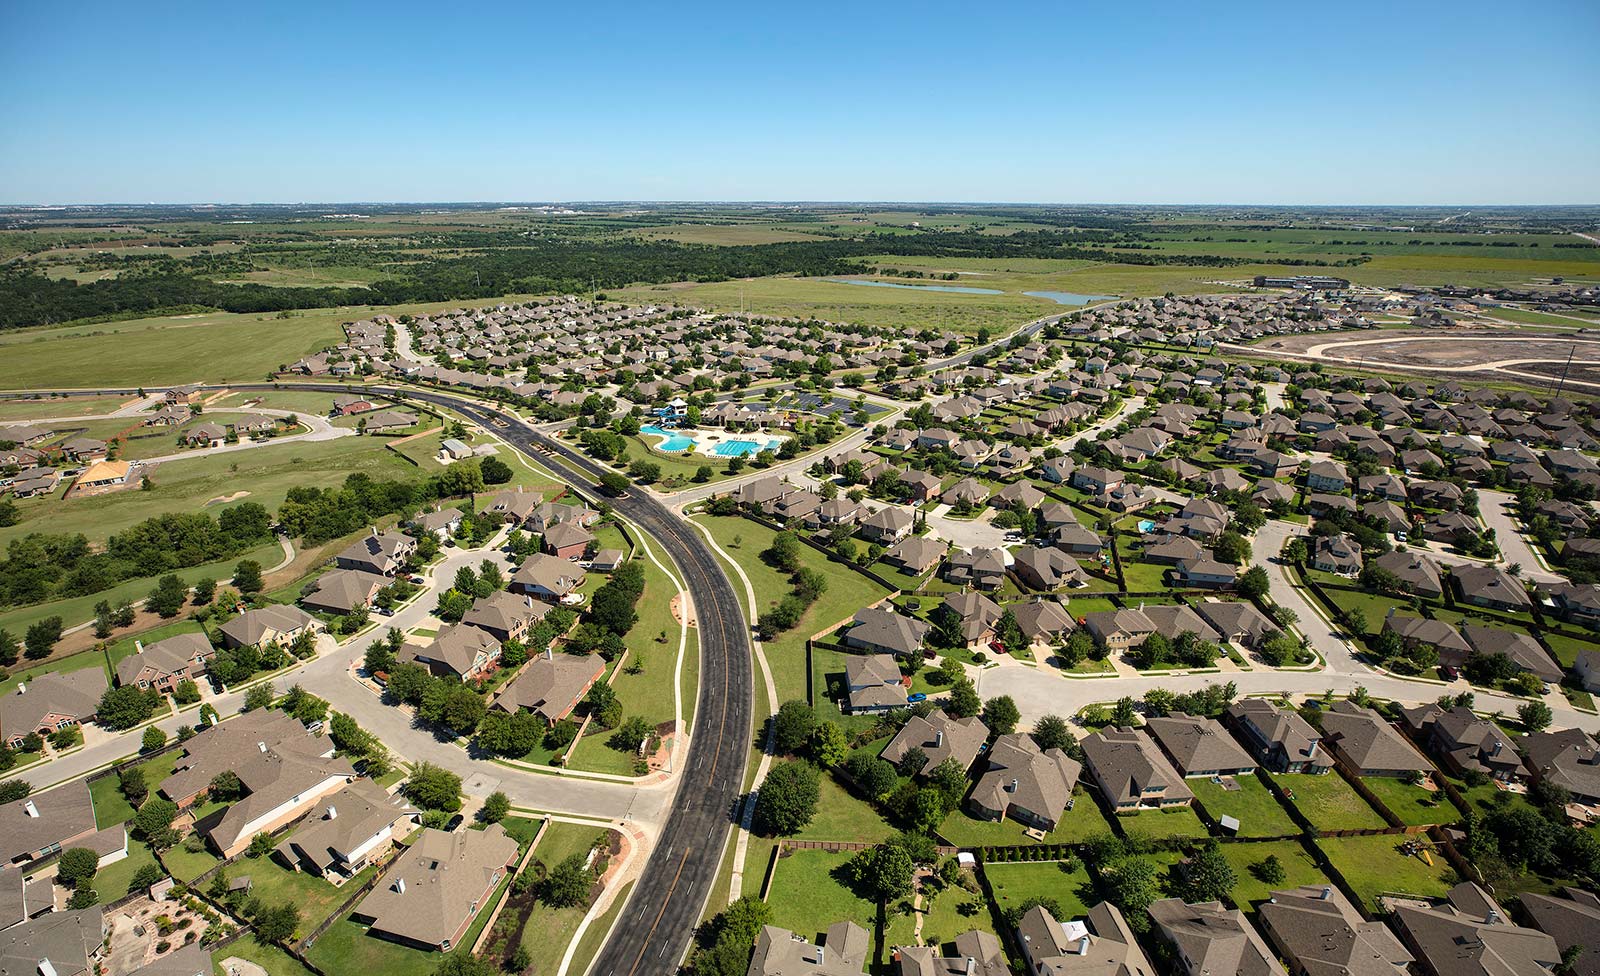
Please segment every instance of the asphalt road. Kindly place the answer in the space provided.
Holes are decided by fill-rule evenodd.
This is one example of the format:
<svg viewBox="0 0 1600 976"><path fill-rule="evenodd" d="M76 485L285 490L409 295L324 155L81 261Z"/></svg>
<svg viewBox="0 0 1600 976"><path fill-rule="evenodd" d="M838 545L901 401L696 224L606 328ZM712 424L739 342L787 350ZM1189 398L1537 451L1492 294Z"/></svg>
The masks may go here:
<svg viewBox="0 0 1600 976"><path fill-rule="evenodd" d="M687 950L716 876L742 787L751 738L753 679L749 633L733 586L706 543L666 507L641 490L607 502L659 542L678 567L688 587L699 627L701 676L696 721L674 802L633 896L591 971L628 976L674 973ZM449 407L493 430L497 436L532 457L552 452L592 480L607 472L592 460L506 415L472 402L425 390L394 390L397 395ZM578 489L599 496L596 485L572 478Z"/></svg>

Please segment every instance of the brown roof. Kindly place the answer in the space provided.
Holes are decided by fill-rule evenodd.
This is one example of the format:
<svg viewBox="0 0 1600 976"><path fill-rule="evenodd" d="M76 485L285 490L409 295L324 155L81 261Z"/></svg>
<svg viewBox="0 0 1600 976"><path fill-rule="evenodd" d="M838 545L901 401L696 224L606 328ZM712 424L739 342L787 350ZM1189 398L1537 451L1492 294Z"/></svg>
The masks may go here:
<svg viewBox="0 0 1600 976"><path fill-rule="evenodd" d="M482 907L492 882L516 857L519 845L497 823L482 831L467 830L451 833L427 828L357 907L354 914L370 919L373 929L427 945L436 945L453 938L472 914Z"/></svg>

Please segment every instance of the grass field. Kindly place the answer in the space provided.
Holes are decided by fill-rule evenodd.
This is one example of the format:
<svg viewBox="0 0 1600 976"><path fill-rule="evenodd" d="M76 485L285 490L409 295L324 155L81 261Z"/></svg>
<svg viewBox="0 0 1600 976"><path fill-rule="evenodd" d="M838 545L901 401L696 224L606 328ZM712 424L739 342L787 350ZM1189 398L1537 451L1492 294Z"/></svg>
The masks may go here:
<svg viewBox="0 0 1600 976"><path fill-rule="evenodd" d="M1283 890L1301 886L1331 883L1299 840L1284 840L1255 843L1221 844L1221 851L1236 874L1237 882L1230 896L1238 908L1252 914L1257 906L1269 898L1273 890ZM1285 873L1285 882L1275 885L1267 884L1256 877L1251 868L1270 856L1276 856Z"/></svg>
<svg viewBox="0 0 1600 976"><path fill-rule="evenodd" d="M1280 787L1293 792L1292 801L1297 809L1316 827L1321 830L1380 828L1387 826L1381 817L1336 771L1321 775L1309 774L1272 774Z"/></svg>
<svg viewBox="0 0 1600 976"><path fill-rule="evenodd" d="M1089 907L1101 900L1096 894L1085 865L1077 860L1072 871L1062 870L1066 866L1060 862L1003 863L985 864L984 871L998 908L1002 912L1035 897L1048 897L1057 902L1064 914L1062 921L1084 915ZM960 932L951 932L945 937L952 937Z"/></svg>
<svg viewBox="0 0 1600 976"><path fill-rule="evenodd" d="M1280 837L1296 835L1301 831L1268 789L1254 776L1233 777L1240 789L1233 791L1226 790L1207 779L1190 779L1185 781L1211 817L1218 820L1225 815L1236 817L1240 822L1239 837Z"/></svg>
<svg viewBox="0 0 1600 976"><path fill-rule="evenodd" d="M528 918L521 937L521 944L529 949L535 961L529 976L555 976L565 949L586 912L586 907L556 908L540 903ZM584 854L607 833L604 828L552 821L535 850L535 858L551 867L572 854Z"/></svg>
<svg viewBox="0 0 1600 976"><path fill-rule="evenodd" d="M982 895L952 886L941 890L930 898L925 896L923 910L922 942L929 945L949 943L957 936L973 929L994 933L997 927Z"/></svg>
<svg viewBox="0 0 1600 976"><path fill-rule="evenodd" d="M1133 814L1118 814L1118 823L1125 834L1129 836L1141 835L1153 839L1177 837L1202 838L1209 835L1206 825L1190 807L1172 807L1164 810L1146 810Z"/></svg>
<svg viewBox="0 0 1600 976"><path fill-rule="evenodd" d="M838 921L852 921L871 931L876 928L876 905L859 897L835 876L836 871L854 855L850 852L834 852L806 849L791 851L779 862L767 900L773 915L772 924L788 929L816 943L827 928Z"/></svg>
<svg viewBox="0 0 1600 976"><path fill-rule="evenodd" d="M889 591L846 566L830 560L808 547L801 547L803 565L821 572L828 586L795 627L763 646L776 683L778 701L806 698L805 640L809 635L850 618L858 609L881 600ZM758 611L767 609L791 590L787 575L762 562L759 554L769 547L776 532L753 521L734 516L700 516L696 518L709 529L720 547L730 556L749 579L757 595ZM734 578L734 585L744 605L742 581Z"/></svg>
<svg viewBox="0 0 1600 976"><path fill-rule="evenodd" d="M1429 897L1439 897L1445 894L1452 882L1454 873L1443 856L1434 851L1431 866L1418 857L1404 855L1397 849L1405 839L1396 835L1375 835L1358 837L1323 838L1316 841L1334 866L1345 878L1359 900L1369 911L1375 909L1377 896L1382 893L1398 893Z"/></svg>
<svg viewBox="0 0 1600 976"><path fill-rule="evenodd" d="M1430 791L1395 778L1375 776L1362 778L1365 786L1394 814L1408 825L1452 824L1461 818L1460 812L1442 790Z"/></svg>
<svg viewBox="0 0 1600 976"><path fill-rule="evenodd" d="M825 772L821 775L819 802L811 822L794 836L798 839L823 840L849 842L875 843L885 841L897 832L872 806L854 796Z"/></svg>
<svg viewBox="0 0 1600 976"><path fill-rule="evenodd" d="M114 412L134 398L115 396L111 397L52 397L0 401L0 423L32 421L45 418L90 416ZM129 423L136 422L134 418L128 418Z"/></svg>

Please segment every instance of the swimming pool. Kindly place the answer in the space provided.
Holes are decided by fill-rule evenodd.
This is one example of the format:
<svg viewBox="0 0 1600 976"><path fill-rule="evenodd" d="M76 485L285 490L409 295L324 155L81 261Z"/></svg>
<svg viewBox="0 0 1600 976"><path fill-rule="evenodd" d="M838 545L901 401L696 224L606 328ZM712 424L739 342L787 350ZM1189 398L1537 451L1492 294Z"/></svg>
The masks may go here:
<svg viewBox="0 0 1600 976"><path fill-rule="evenodd" d="M663 429L655 425L644 425L640 427L640 433L659 436L665 438L656 445L656 449L664 452L679 453L692 450L696 443L694 439L674 432Z"/></svg>
<svg viewBox="0 0 1600 976"><path fill-rule="evenodd" d="M760 442L747 440L731 440L717 444L712 450L713 454L724 457L737 456L747 456L757 454L766 449L776 450L781 443L777 441L770 441L765 448Z"/></svg>
<svg viewBox="0 0 1600 976"><path fill-rule="evenodd" d="M1142 534L1150 533L1155 527L1155 523L1150 520L1140 520L1138 523L1138 531Z"/></svg>

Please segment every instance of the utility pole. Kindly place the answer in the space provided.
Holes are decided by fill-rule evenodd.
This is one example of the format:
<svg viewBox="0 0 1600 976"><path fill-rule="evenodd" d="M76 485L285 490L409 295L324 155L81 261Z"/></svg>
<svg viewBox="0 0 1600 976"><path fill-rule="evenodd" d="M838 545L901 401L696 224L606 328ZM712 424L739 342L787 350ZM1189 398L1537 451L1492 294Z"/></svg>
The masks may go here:
<svg viewBox="0 0 1600 976"><path fill-rule="evenodd" d="M1570 366L1574 356L1576 347L1575 344L1569 349L1569 356L1563 368L1555 393L1556 398L1560 396L1566 380Z"/></svg>

